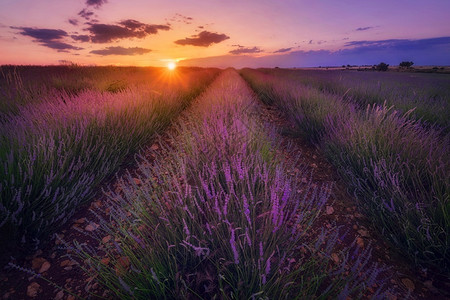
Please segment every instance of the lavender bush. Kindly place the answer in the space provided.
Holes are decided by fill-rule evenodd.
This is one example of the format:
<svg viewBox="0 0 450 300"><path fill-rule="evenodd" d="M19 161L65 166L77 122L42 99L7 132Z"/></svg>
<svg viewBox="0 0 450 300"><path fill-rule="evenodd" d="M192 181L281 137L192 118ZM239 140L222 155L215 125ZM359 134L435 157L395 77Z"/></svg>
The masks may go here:
<svg viewBox="0 0 450 300"><path fill-rule="evenodd" d="M439 269L448 274L450 267L450 236L446 233L450 232L450 200L449 196L450 182L448 175L450 157L449 153L450 135L441 137L438 131L424 128L419 122L411 120L406 116L385 107L374 106L367 108L366 114L346 114L332 120L327 120L328 135L323 145L326 154L340 170L344 178L353 185L355 194L360 201L360 205L376 220L375 224L389 240L406 253L415 261L424 262Z"/></svg>
<svg viewBox="0 0 450 300"><path fill-rule="evenodd" d="M369 105L386 105L404 113L414 109L408 116L414 119L419 119L430 125L435 125L447 132L450 128L450 104L450 80L447 75L436 74L400 73L390 72L386 73L374 72L306 70L294 70L264 69L264 73L282 76L284 80L290 80L311 87L320 91L340 96L344 99L358 105L363 109Z"/></svg>
<svg viewBox="0 0 450 300"><path fill-rule="evenodd" d="M385 106L374 105L368 107L365 111L335 95L324 93L320 96L310 92L310 88L294 82L279 84L284 79L283 73L278 70L277 77L247 69L241 73L257 91L264 90L272 91L272 101L296 121L298 129L321 148L351 186L359 201L359 205L371 216L373 223L395 246L399 248L415 262L436 268L445 274L449 274L450 222L450 214L449 195L450 183L448 175L449 165L449 135L440 130L425 126L419 121L410 118L411 111L403 114Z"/></svg>
<svg viewBox="0 0 450 300"><path fill-rule="evenodd" d="M123 178L117 192L108 190L110 202L110 220L99 219L100 227L97 233L103 244L101 251L104 256L96 249L81 245L77 247L79 255L90 264L85 270L95 273L103 285L120 299L188 299L192 298L221 299L292 299L362 296L377 282L374 297L380 296L384 284L377 279L381 269L366 262L371 253L358 253L343 249L339 254L339 261L334 261L331 256L341 237L338 230L311 230L328 197L330 187L315 187L310 183L300 183L287 175L290 167L277 159L274 153L277 142L264 126L255 117L256 109L252 94L235 71L230 70L223 73L176 126L176 133L172 136L173 146L157 156L153 163L140 158L138 177Z"/></svg>
<svg viewBox="0 0 450 300"><path fill-rule="evenodd" d="M197 79L202 82L204 76L199 68L177 68L176 72L165 71L164 69L151 67L114 67L110 66L100 67L82 67L75 65L69 66L0 66L0 114L12 114L17 115L23 107L32 103L46 102L50 99L59 98L60 93L71 95L76 95L84 91L93 91L101 93L114 93L126 90L128 88L143 88L147 90L153 89L155 93L176 89L183 89L184 93L196 92L194 86L202 86L194 83ZM209 69L213 73L219 71L216 69Z"/></svg>
<svg viewBox="0 0 450 300"><path fill-rule="evenodd" d="M188 76L183 76L169 86L164 83L158 91L154 91L155 85L149 86L141 85L112 93L89 90L83 91L75 95L64 92L55 93L55 98L36 101L20 107L16 114L0 114L0 241L3 248L20 246L34 249L65 223L77 210L80 205L89 201L99 183L118 169L130 153L135 152L169 124L173 118L217 75L217 70L198 70ZM190 88L186 90L182 85Z"/></svg>

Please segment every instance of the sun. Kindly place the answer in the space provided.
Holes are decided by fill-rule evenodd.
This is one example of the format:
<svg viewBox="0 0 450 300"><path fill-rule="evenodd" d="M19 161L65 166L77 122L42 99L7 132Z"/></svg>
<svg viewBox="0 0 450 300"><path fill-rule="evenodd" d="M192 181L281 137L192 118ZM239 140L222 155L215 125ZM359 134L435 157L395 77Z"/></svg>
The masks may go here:
<svg viewBox="0 0 450 300"><path fill-rule="evenodd" d="M167 68L170 70L174 70L176 67L176 63L174 62L170 62L167 64Z"/></svg>

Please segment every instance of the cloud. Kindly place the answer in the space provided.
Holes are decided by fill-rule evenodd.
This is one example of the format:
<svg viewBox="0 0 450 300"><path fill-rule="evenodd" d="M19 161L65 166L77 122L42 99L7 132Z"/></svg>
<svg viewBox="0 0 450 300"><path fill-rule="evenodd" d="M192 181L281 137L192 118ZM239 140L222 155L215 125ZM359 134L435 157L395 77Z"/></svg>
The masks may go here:
<svg viewBox="0 0 450 300"><path fill-rule="evenodd" d="M49 41L41 43L41 45L48 47L52 49L58 50L58 52L69 52L66 50L81 50L84 48L76 47L74 46L64 42L56 41Z"/></svg>
<svg viewBox="0 0 450 300"><path fill-rule="evenodd" d="M324 40L309 40L308 43L310 45L315 44L320 45L328 42ZM305 43L308 41L303 41L303 43Z"/></svg>
<svg viewBox="0 0 450 300"><path fill-rule="evenodd" d="M344 48L336 51L323 50L309 51L300 50L282 54L276 54L258 57L243 55L238 56L234 55L227 55L212 57L194 59L181 61L179 64L185 66L214 67L233 67L237 68L248 67L284 67L288 68L293 67L340 66L344 64L359 65L370 65L377 64L382 61L390 64L395 65L402 61L412 61L417 65L450 65L450 37L441 37L436 38L413 40L400 39L392 40L362 41L356 41L348 42Z"/></svg>
<svg viewBox="0 0 450 300"><path fill-rule="evenodd" d="M187 24L192 24L193 18L188 16L183 15L179 13L176 13L171 19L170 17L170 21L175 22Z"/></svg>
<svg viewBox="0 0 450 300"><path fill-rule="evenodd" d="M274 53L283 53L291 51L293 49L292 47L290 48L281 48L273 52Z"/></svg>
<svg viewBox="0 0 450 300"><path fill-rule="evenodd" d="M367 27L360 27L355 29L355 31L366 31L374 28L373 26L369 26Z"/></svg>
<svg viewBox="0 0 450 300"><path fill-rule="evenodd" d="M53 40L60 39L67 36L68 35L66 31L57 29L44 29L25 27L12 27L14 26L10 27L13 29L17 29L21 30L20 34L25 36L29 36L34 38L42 42Z"/></svg>
<svg viewBox="0 0 450 300"><path fill-rule="evenodd" d="M87 6L95 6L93 7L98 8L109 1L105 0L87 0L86 3Z"/></svg>
<svg viewBox="0 0 450 300"><path fill-rule="evenodd" d="M71 18L72 19L68 19L68 22L73 25L76 26L78 25L79 21L77 19Z"/></svg>
<svg viewBox="0 0 450 300"><path fill-rule="evenodd" d="M77 41L82 42L88 42L90 41L90 37L87 35L72 35L70 36L73 40Z"/></svg>
<svg viewBox="0 0 450 300"><path fill-rule="evenodd" d="M91 35L91 41L95 43L106 43L121 39L132 38L144 38L149 35L158 33L159 30L171 30L170 26L166 25L161 25L147 24L131 19L120 21L119 25L101 24L94 24L90 23L90 25L87 29Z"/></svg>
<svg viewBox="0 0 450 300"><path fill-rule="evenodd" d="M118 24L124 25L123 26L132 30L134 30L142 27L146 25L145 24L136 20L131 19L127 19L127 20L122 21Z"/></svg>
<svg viewBox="0 0 450 300"><path fill-rule="evenodd" d="M219 43L230 38L230 37L224 34L220 34L207 31L202 31L197 35L193 35L192 37L179 40L175 41L176 44L183 45L189 45L203 47L208 47L212 45L212 44Z"/></svg>
<svg viewBox="0 0 450 300"><path fill-rule="evenodd" d="M388 49L391 50L398 50L403 51L423 49L430 48L430 47L450 45L450 37L437 37L439 38L418 39L414 40L404 39L394 39L382 40L366 41L368 40L346 42L345 45L346 47L350 47L361 52L375 51Z"/></svg>
<svg viewBox="0 0 450 300"><path fill-rule="evenodd" d="M100 50L94 50L89 52L91 53L104 56L109 55L142 55L151 51L151 49L147 49L138 47L134 47L126 48L118 46L119 47L108 47L104 49Z"/></svg>
<svg viewBox="0 0 450 300"><path fill-rule="evenodd" d="M87 20L91 20L90 19L94 14L94 12L90 11L85 8L86 9L81 10L78 14L78 15Z"/></svg>
<svg viewBox="0 0 450 300"><path fill-rule="evenodd" d="M57 50L59 52L68 52L68 50L80 50L84 48L76 47L67 43L63 42L62 39L68 36L67 32L63 30L57 29L46 29L26 27L11 27L12 29L16 29L20 30L19 34L31 37L35 39L34 42L36 42L43 46L53 49Z"/></svg>
<svg viewBox="0 0 450 300"><path fill-rule="evenodd" d="M251 47L245 47L238 45L238 48L230 51L228 52L235 55L243 54L256 53L258 53L262 51L259 47L255 47L249 48Z"/></svg>

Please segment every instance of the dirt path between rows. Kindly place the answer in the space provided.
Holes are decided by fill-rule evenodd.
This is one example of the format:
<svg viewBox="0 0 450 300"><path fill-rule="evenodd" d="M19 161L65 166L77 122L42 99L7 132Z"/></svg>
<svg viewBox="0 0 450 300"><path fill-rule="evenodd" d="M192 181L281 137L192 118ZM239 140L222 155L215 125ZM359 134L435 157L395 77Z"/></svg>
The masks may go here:
<svg viewBox="0 0 450 300"><path fill-rule="evenodd" d="M0 273L0 300L6 299L61 300L88 299L115 299L112 295L95 281L95 275L81 269L83 264L71 249L74 241L80 244L85 244L100 250L102 246L95 232L99 225L95 223L99 216L109 221L108 197L104 194L110 189L118 193L118 187L121 179L130 176L134 177L138 171L139 156L144 157L150 164L154 161L156 154L163 152L161 144L168 145L171 141L169 136L174 130L174 124L185 115L189 113L189 106L175 118L162 134L156 136L152 144L145 146L141 152L130 155L119 171L104 182L90 204L83 207L70 219L64 227L48 245L23 259L11 261L15 266L7 265ZM205 91L192 101L191 105L206 93L214 83L213 81ZM39 278L41 274L43 278Z"/></svg>
<svg viewBox="0 0 450 300"><path fill-rule="evenodd" d="M371 228L368 221L356 208L354 199L347 194L345 184L341 181L333 168L315 147L310 146L295 135L292 125L286 120L282 114L273 108L260 103L259 117L269 125L274 127L278 133L281 143L277 154L284 159L291 161L299 157L298 170L305 168L312 171L312 180L315 185L333 184L333 193L322 216L315 223L317 227L313 231L317 231L324 227L341 226L341 230L348 232L344 241L342 247L351 245L355 241L362 248L372 246L373 250L371 262L388 265L390 269L383 274L392 278L387 282L392 292L391 299L406 299L409 294L411 299L447 299L434 293L435 289L430 279L421 274L413 273L410 267L384 243L382 237L376 234ZM15 264L41 274L61 287L71 291L74 295L69 294L28 272L12 268L5 269L0 275L0 283L1 299L76 299L75 295L82 298L101 299L112 299L112 296L95 282L95 278L82 270L78 264L76 259L71 256L72 251L64 246L60 240L56 239L51 245L24 260L15 262ZM85 243L93 247L99 247L99 242L94 236L97 224L88 220L97 220L91 210L100 211L107 220L108 212L105 195L100 191L92 203L79 211L58 235L62 240L71 241L75 240L79 243ZM169 127L167 131L159 137L159 140L142 152L146 159L151 162L155 157L155 153L163 151L161 144L172 143L169 137L174 128ZM103 186L107 191L108 187L116 189L121 176L127 176L128 172L133 176L137 170L137 164L134 159L130 158L129 163L117 175ZM190 112L188 108L179 118ZM103 297L93 297L92 294L100 295Z"/></svg>
<svg viewBox="0 0 450 300"><path fill-rule="evenodd" d="M312 172L312 182L319 185L324 184L329 184L333 186L330 200L323 215L315 222L315 226L331 228L333 226L339 226L343 232L348 232L343 246L349 246L354 242L363 248L372 247L372 255L370 262L387 266L390 270L383 274L390 279L387 288L392 289L391 299L403 299L407 298L414 299L450 299L441 294L433 285L433 275L424 270L420 273L414 270L414 266L408 262L388 244L384 241L383 237L372 228L368 219L356 208L356 200L348 193L346 185L340 177L334 167L330 164L319 150L296 134L294 125L279 111L274 107L266 105L260 102L262 120L277 128L282 141L279 154L287 160L293 160L297 155L302 157L298 170L305 167Z"/></svg>

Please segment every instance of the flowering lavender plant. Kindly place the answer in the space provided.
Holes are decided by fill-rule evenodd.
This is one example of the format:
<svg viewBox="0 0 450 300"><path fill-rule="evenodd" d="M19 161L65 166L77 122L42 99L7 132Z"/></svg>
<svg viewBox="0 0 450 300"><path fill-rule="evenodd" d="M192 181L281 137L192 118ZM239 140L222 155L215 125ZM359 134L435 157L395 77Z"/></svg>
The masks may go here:
<svg viewBox="0 0 450 300"><path fill-rule="evenodd" d="M256 117L258 112L253 95L234 70L224 72L178 123L167 148L151 163L142 157L137 178L130 175L122 179L117 192L109 190L110 208L110 220L100 221L99 238L111 236L102 248L108 258L106 265L95 249L78 245L79 255L91 264L87 266L97 274L100 282L121 299L173 298L178 299L195 297L232 299L333 297L360 296L378 282L377 297L383 285L377 278L381 268L367 265L368 252L353 258L347 248L341 251L339 262L330 259L340 236L338 230L320 230L317 236L309 232L330 194L330 186L314 187L310 182L302 183L287 175L290 167L274 155L278 143Z"/></svg>
<svg viewBox="0 0 450 300"><path fill-rule="evenodd" d="M8 246L15 251L19 245L24 250L34 249L44 242L74 214L81 205L88 202L103 179L113 174L126 158L152 139L156 133L161 132L171 121L213 78L218 70L197 70L194 74L188 72L169 85L165 82L158 87L160 91L155 92L156 85L147 86L143 85L132 86L123 91L107 92L88 90L71 93L64 91L43 94L47 98L28 103L14 110L0 114L0 242L2 255L8 258ZM143 83L147 80L146 76L155 74L144 73ZM186 91L184 85L190 87Z"/></svg>
<svg viewBox="0 0 450 300"><path fill-rule="evenodd" d="M313 78L304 78L304 71L298 72L287 70L267 70L263 73L254 70L246 69L241 73L256 91L271 91L271 101L295 121L298 131L323 150L329 159L338 169L343 178L347 181L358 200L359 205L371 218L373 223L387 239L415 262L431 267L448 276L450 268L450 241L448 233L450 229L450 213L449 196L450 184L448 175L450 156L449 151L450 137L445 128L424 123L411 116L415 113L417 98L412 99L405 107L411 110L404 113L386 105L389 103L400 104L396 97L388 98L383 105L373 104L366 107L348 99L346 95L333 94L329 88L314 91L311 85L316 87L330 74L323 73L323 79L314 72ZM438 119L443 115L441 109L435 110L432 104L429 111ZM383 98L387 95L384 90L378 95ZM422 107L427 99L420 98ZM439 98L449 97L444 92ZM447 127L448 117L442 125ZM318 84L311 84L310 80Z"/></svg>

